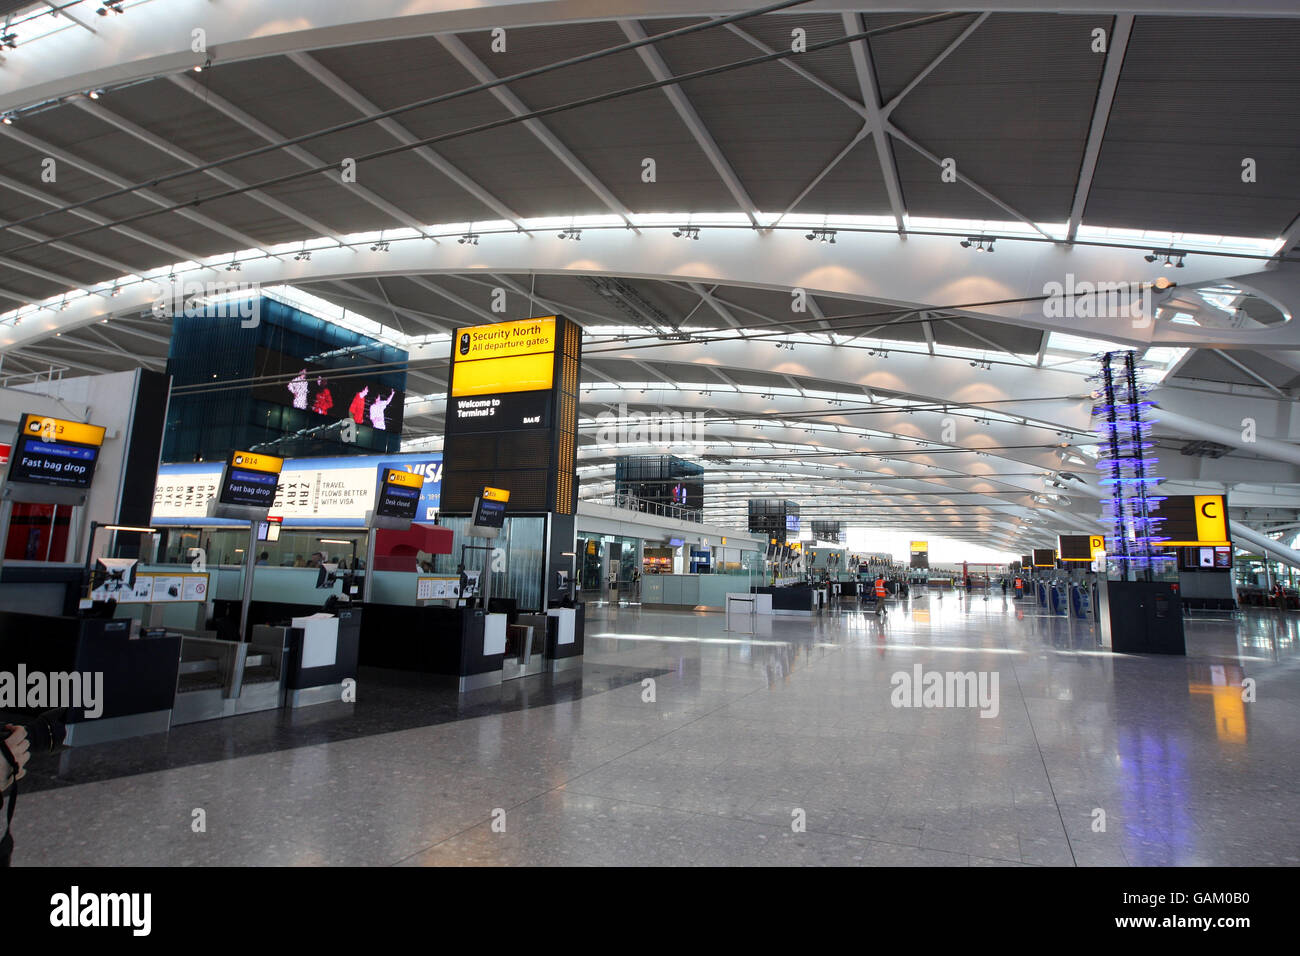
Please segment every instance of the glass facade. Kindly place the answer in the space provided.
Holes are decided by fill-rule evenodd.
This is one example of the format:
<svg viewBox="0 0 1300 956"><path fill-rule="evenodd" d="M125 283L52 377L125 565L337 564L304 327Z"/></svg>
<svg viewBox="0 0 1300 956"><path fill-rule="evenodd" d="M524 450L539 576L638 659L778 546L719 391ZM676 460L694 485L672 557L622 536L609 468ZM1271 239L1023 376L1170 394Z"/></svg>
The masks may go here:
<svg viewBox="0 0 1300 956"><path fill-rule="evenodd" d="M466 535L470 517L441 517L440 524L454 532L452 554L435 556L432 568L428 573L452 575L458 573L462 558L462 545L484 546L503 549L504 567L492 572L491 597L515 599L520 610L541 610L544 555L545 518L540 516L506 517L500 537L490 542ZM491 552L481 550L464 552L464 563L467 570L481 570L491 562Z"/></svg>

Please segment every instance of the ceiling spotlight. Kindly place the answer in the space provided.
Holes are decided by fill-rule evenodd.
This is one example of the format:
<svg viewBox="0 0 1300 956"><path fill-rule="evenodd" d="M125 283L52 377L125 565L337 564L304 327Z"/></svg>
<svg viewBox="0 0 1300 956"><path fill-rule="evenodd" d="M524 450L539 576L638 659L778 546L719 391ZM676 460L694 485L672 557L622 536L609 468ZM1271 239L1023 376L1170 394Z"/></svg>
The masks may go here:
<svg viewBox="0 0 1300 956"><path fill-rule="evenodd" d="M102 4L96 11L97 15L102 16L107 16L110 12L116 14L123 14L122 4L123 0L103 0Z"/></svg>
<svg viewBox="0 0 1300 956"><path fill-rule="evenodd" d="M10 113L5 113L0 119L0 123L3 123L3 125L12 125L14 121L14 114Z"/></svg>
<svg viewBox="0 0 1300 956"><path fill-rule="evenodd" d="M202 65L197 65L193 67L193 72L200 73L206 68L211 67L211 59L207 58Z"/></svg>
<svg viewBox="0 0 1300 956"><path fill-rule="evenodd" d="M472 233L468 233L458 238L458 244L465 244L477 246L479 243L479 236Z"/></svg>
<svg viewBox="0 0 1300 956"><path fill-rule="evenodd" d="M810 241L818 239L823 243L829 243L834 244L836 241L837 230L821 228L819 229L813 229L804 237Z"/></svg>
<svg viewBox="0 0 1300 956"><path fill-rule="evenodd" d="M242 271L242 264L233 259L225 268L225 271L230 272L235 272Z"/></svg>
<svg viewBox="0 0 1300 956"><path fill-rule="evenodd" d="M311 251L305 249L294 255L295 261L310 261L312 256Z"/></svg>
<svg viewBox="0 0 1300 956"><path fill-rule="evenodd" d="M1162 265L1165 269L1171 267L1181 268L1185 267L1183 261L1186 253L1171 249L1156 249L1143 257L1149 263L1153 263L1160 259L1163 259Z"/></svg>
<svg viewBox="0 0 1300 956"><path fill-rule="evenodd" d="M6 34L0 35L0 43L12 50L16 48L17 40L18 39L17 34L11 32Z"/></svg>
<svg viewBox="0 0 1300 956"><path fill-rule="evenodd" d="M121 293L121 289L115 284L112 289L110 293L110 297L118 297Z"/></svg>
<svg viewBox="0 0 1300 956"><path fill-rule="evenodd" d="M103 92L102 90L96 89L88 92L87 95L89 99L95 100L99 99Z"/></svg>
<svg viewBox="0 0 1300 956"><path fill-rule="evenodd" d="M963 248L969 248L974 247L976 251L993 252L994 238L976 237L971 236L961 241L960 244Z"/></svg>
<svg viewBox="0 0 1300 956"><path fill-rule="evenodd" d="M581 237L581 229L570 228L563 230L558 234L558 238L563 239L568 239L576 241L580 241Z"/></svg>
<svg viewBox="0 0 1300 956"><path fill-rule="evenodd" d="M691 226L682 226L673 231L673 236L679 238L686 238L699 241L699 228Z"/></svg>

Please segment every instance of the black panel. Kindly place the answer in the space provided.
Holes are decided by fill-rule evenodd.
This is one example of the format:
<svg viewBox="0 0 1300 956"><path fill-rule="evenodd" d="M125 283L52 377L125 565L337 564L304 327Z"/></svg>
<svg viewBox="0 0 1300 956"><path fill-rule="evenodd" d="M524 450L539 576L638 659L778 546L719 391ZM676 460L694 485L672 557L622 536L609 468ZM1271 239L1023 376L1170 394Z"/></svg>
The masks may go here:
<svg viewBox="0 0 1300 956"><path fill-rule="evenodd" d="M136 395L123 478L123 488L116 519L119 524L148 526L152 515L154 491L160 458L170 390L170 375L141 368L138 373Z"/></svg>

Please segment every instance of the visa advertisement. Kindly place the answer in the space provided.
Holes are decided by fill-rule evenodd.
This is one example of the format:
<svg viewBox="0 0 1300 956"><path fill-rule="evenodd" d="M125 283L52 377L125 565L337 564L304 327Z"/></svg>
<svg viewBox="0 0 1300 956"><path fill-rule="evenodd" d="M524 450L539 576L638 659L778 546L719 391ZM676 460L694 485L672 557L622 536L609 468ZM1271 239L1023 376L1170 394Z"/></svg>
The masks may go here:
<svg viewBox="0 0 1300 956"><path fill-rule="evenodd" d="M283 519L283 527L342 528L364 528L366 512L373 509L379 468L390 468L421 475L423 482L414 520L421 523L434 520L440 505L442 458L441 452L373 456L285 459L269 515ZM229 520L207 518L208 501L218 495L224 463L216 462L162 464L155 488L152 523L159 526L230 525Z"/></svg>

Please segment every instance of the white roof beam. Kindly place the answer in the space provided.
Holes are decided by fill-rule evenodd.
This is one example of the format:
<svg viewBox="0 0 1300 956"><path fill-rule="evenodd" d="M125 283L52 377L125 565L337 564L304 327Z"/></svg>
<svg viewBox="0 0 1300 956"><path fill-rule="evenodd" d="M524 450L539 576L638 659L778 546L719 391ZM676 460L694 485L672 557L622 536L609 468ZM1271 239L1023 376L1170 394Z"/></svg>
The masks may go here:
<svg viewBox="0 0 1300 956"><path fill-rule="evenodd" d="M850 51L861 92L863 105L866 109L881 171L898 232L904 235L906 211L892 147L885 133L885 119L881 109L881 98L868 41L864 39L850 43ZM865 31L866 26L860 13L843 13L842 18L846 34L850 35Z"/></svg>
<svg viewBox="0 0 1300 956"><path fill-rule="evenodd" d="M970 24L932 60L895 96L887 103L881 107L881 114L887 119L907 95L913 91L919 84L953 52L991 15L987 12L983 12Z"/></svg>
<svg viewBox="0 0 1300 956"><path fill-rule="evenodd" d="M1121 14L1116 16L1107 47L1106 59L1095 103L1086 146L1077 182L1066 234L1067 241L1073 241L1082 220L1100 152L1134 20L1133 14Z"/></svg>
<svg viewBox="0 0 1300 956"><path fill-rule="evenodd" d="M69 214L106 228L121 235L174 256L177 261L198 261L203 257L166 241L148 235L130 227L112 224L108 218L82 209L69 209ZM66 201L40 191L4 176L0 176L0 186L47 205L58 207L65 205ZM133 274L135 269L124 269L125 274Z"/></svg>
<svg viewBox="0 0 1300 956"><path fill-rule="evenodd" d="M7 135L39 153L59 160L107 182L120 189L130 188L134 185L130 181L76 155L11 126L0 127ZM175 214L235 240L243 247L258 248L270 255L259 241L238 230L191 209L172 209ZM175 203L151 189L133 188L131 194L149 203L162 207L171 207Z"/></svg>
<svg viewBox="0 0 1300 956"><path fill-rule="evenodd" d="M437 285L424 276L418 275L407 275L406 279L416 285L452 303L489 323L496 323L503 320L504 316L495 314L472 303L460 296Z"/></svg>
<svg viewBox="0 0 1300 956"><path fill-rule="evenodd" d="M1254 380L1283 398L1289 397L1283 390L1223 350L1219 349L1211 349L1215 354Z"/></svg>
<svg viewBox="0 0 1300 956"><path fill-rule="evenodd" d="M21 349L18 354L27 356L47 364L59 364L95 374L109 374L115 370L85 362L79 362L62 355L60 350L64 347L57 344L57 340L50 340L41 342L40 351L30 346ZM75 344L69 343L72 348L79 348ZM41 354L44 352L53 352L53 354Z"/></svg>
<svg viewBox="0 0 1300 956"><path fill-rule="evenodd" d="M440 325L436 320L425 314L394 305L383 296L377 296L349 281L341 280L334 280L334 284L346 290L360 300L377 305L387 309L395 315L403 315L417 322L425 328L442 333L450 332L455 326L451 321L445 321Z"/></svg>
<svg viewBox="0 0 1300 956"><path fill-rule="evenodd" d="M205 161L103 106L98 102L79 97L72 100L73 104L88 114L117 128L140 141L192 168L204 165ZM250 199L311 230L342 245L343 239L327 226L270 196L260 189L248 189L248 185L237 178L218 169L206 169L204 173L221 183L232 188L247 190L244 194Z"/></svg>
<svg viewBox="0 0 1300 956"><path fill-rule="evenodd" d="M1009 355L1016 360L1019 364L1034 367L1035 363L1027 361L1021 356L1002 345L973 330L950 319L943 319L944 323L954 328L996 350Z"/></svg>
<svg viewBox="0 0 1300 956"><path fill-rule="evenodd" d="M25 227L13 226L0 218L0 228L6 228L13 234L38 243L48 244L50 247L109 268L117 270L122 274L129 275L135 273L135 268L125 263L58 240L56 238Z"/></svg>
<svg viewBox="0 0 1300 956"><path fill-rule="evenodd" d="M522 228L523 217L427 145L413 149L413 154L434 168L499 216ZM363 115L374 115L384 111L308 53L289 53L289 59ZM402 144L408 146L418 141L417 137L396 120L386 118L377 121L376 125Z"/></svg>
<svg viewBox="0 0 1300 956"><path fill-rule="evenodd" d="M689 282L688 286L703 302L707 304L726 322L734 328L740 328L741 324L731 313L713 294L717 286L707 291L701 283Z"/></svg>
<svg viewBox="0 0 1300 956"><path fill-rule="evenodd" d="M1032 220L971 179L960 171L960 161L954 174L957 180L963 183L989 201L993 203L1018 220L1029 226L1042 237L1055 241L1059 240L1044 231ZM891 122L886 122L889 134L907 145L936 166L942 166L942 159L902 131Z"/></svg>
<svg viewBox="0 0 1300 956"><path fill-rule="evenodd" d="M66 17L70 21L92 34L97 35L97 31L87 23L82 20L71 13L67 8L71 6L71 3L61 6L51 0L41 0L45 5L51 9L51 16L56 18L60 16Z"/></svg>
<svg viewBox="0 0 1300 956"><path fill-rule="evenodd" d="M719 176L737 204L754 226L758 225L756 205L741 182L738 175L725 156L693 106L679 85L667 85L661 89ZM637 48L637 52L656 81L665 82L673 75L653 44ZM647 40L647 34L637 21L622 20L618 24L630 41Z"/></svg>
<svg viewBox="0 0 1300 956"><path fill-rule="evenodd" d="M281 143L285 137L231 102L203 86L175 75L167 77L174 85L271 143ZM355 182L344 183L336 170L321 173L332 185L341 186L396 221L413 229L421 235L428 237L421 223L401 209L367 188ZM297 160L305 166L314 167L328 165L323 160L300 146L284 146L280 152Z"/></svg>
<svg viewBox="0 0 1300 956"><path fill-rule="evenodd" d="M631 212L541 120L534 118L523 121L523 125L562 163L613 212L620 216L631 227ZM443 47L480 83L496 82L500 80L457 36L446 34L436 37ZM532 112L513 92L503 86L495 86L489 92L517 118Z"/></svg>
<svg viewBox="0 0 1300 956"><path fill-rule="evenodd" d="M793 212L812 190L851 153L871 132L870 123L865 123L854 136L809 182L786 207L772 224L777 225Z"/></svg>

